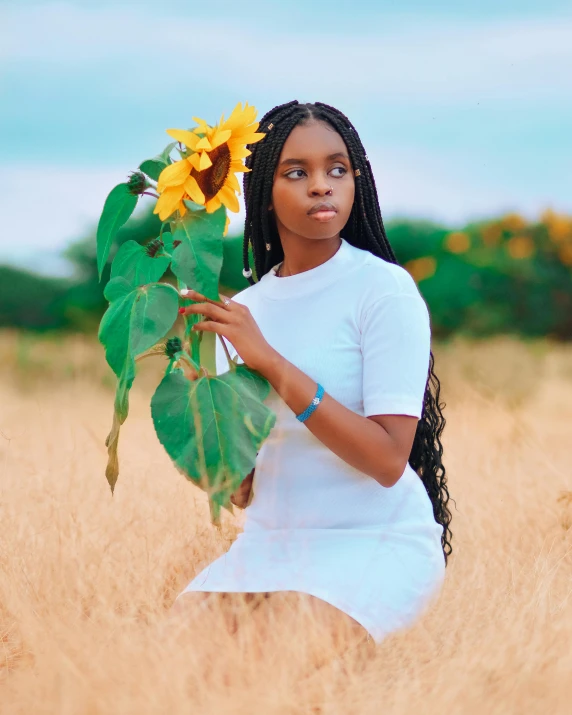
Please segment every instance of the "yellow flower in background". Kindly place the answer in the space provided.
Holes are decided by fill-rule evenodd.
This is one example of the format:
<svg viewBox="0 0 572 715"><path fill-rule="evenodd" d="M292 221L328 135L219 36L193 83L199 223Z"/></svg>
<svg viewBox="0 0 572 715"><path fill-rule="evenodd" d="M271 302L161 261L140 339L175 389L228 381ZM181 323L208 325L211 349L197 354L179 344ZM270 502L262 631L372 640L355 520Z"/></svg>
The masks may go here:
<svg viewBox="0 0 572 715"><path fill-rule="evenodd" d="M511 237L507 242L506 247L508 252L511 257L515 259L526 259L531 257L535 251L535 246L533 241L529 236L523 235Z"/></svg>
<svg viewBox="0 0 572 715"><path fill-rule="evenodd" d="M157 184L157 189L160 195L154 210L165 221L177 208L182 216L187 211L183 201L189 198L197 204L204 205L207 213L212 213L222 205L234 212L239 212L239 204L236 194L242 193L235 173L251 171L241 161L252 153L245 145L256 143L265 137L265 133L257 133L259 123L255 122L256 110L246 102L244 108L239 101L226 121L222 115L218 125L211 127L202 119L193 116L198 125L194 130L170 129L166 132L172 137L185 145L190 154L181 160L170 165L161 172ZM229 220L227 215L224 236L228 230Z"/></svg>
<svg viewBox="0 0 572 715"><path fill-rule="evenodd" d="M485 226L482 230L481 236L484 244L490 248L495 247L500 241L502 235L503 229L499 222L494 222Z"/></svg>
<svg viewBox="0 0 572 715"><path fill-rule="evenodd" d="M564 264L572 267L572 244L568 243L559 247L558 254L561 261Z"/></svg>
<svg viewBox="0 0 572 715"><path fill-rule="evenodd" d="M521 231L523 229L527 226L527 221L517 213L510 213L502 217L500 222L503 228L506 230L513 232Z"/></svg>
<svg viewBox="0 0 572 715"><path fill-rule="evenodd" d="M434 257L430 256L425 256L406 262L403 267L407 270L417 283L434 275L436 268L436 261Z"/></svg>
<svg viewBox="0 0 572 715"><path fill-rule="evenodd" d="M466 252L470 247L471 244L469 236L463 232L452 232L445 238L445 247L449 252L457 254Z"/></svg>
<svg viewBox="0 0 572 715"><path fill-rule="evenodd" d="M548 207L541 215L541 220L547 227L550 240L554 243L558 244L572 239L572 221L568 216L559 214L558 214Z"/></svg>

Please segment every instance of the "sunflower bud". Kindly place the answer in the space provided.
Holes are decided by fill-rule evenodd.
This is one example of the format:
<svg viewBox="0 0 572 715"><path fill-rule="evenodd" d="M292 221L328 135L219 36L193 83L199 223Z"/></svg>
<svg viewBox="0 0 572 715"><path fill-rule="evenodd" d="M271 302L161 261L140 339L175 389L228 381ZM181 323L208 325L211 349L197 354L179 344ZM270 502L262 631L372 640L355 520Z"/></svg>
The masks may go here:
<svg viewBox="0 0 572 715"><path fill-rule="evenodd" d="M145 245L144 249L147 256L154 258L157 254L164 246L163 242L160 238L156 238L151 241Z"/></svg>
<svg viewBox="0 0 572 715"><path fill-rule="evenodd" d="M171 359L174 358L175 354L182 351L183 348L181 339L176 336L174 337L170 338L166 341L165 350L165 355Z"/></svg>
<svg viewBox="0 0 572 715"><path fill-rule="evenodd" d="M130 193L135 195L142 194L145 190L151 186L146 177L144 173L140 172L131 172L127 182L128 188Z"/></svg>

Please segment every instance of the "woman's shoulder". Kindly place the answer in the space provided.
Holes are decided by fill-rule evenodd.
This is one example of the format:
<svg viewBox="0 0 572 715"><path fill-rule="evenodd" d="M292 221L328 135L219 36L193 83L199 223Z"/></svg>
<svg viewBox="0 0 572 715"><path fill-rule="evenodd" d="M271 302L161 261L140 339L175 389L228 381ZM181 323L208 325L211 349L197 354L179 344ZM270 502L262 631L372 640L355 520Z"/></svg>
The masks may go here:
<svg viewBox="0 0 572 715"><path fill-rule="evenodd" d="M403 266L386 260L366 250L351 246L356 260L360 262L359 270L354 271L354 280L359 282L361 295L367 295L373 300L400 295L421 296L416 283L411 275Z"/></svg>

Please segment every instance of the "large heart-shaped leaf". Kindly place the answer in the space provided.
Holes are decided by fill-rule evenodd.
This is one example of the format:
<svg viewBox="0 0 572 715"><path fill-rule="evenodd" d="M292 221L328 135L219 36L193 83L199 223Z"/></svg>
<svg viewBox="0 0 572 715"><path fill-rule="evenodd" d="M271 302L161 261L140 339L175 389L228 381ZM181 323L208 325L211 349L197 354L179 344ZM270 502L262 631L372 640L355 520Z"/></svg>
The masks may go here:
<svg viewBox="0 0 572 715"><path fill-rule="evenodd" d="M153 345L168 332L177 317L178 299L176 290L171 286L157 283L136 287L121 277L111 279L106 287L104 295L110 301L110 305L103 317L100 325L99 338L105 347L107 361L119 379L116 392L112 428L106 440L108 451L108 462L106 470L106 477L113 493L119 471L117 450L120 428L127 416L129 407L129 393L135 377L135 358Z"/></svg>
<svg viewBox="0 0 572 715"><path fill-rule="evenodd" d="M172 162L169 155L173 148L176 146L177 142L172 142L158 155L150 159L144 161L139 165L139 169L149 176L153 180L157 181L161 172Z"/></svg>
<svg viewBox="0 0 572 715"><path fill-rule="evenodd" d="M260 401L257 390L252 388L252 381L236 369L218 376L202 377L196 380L188 380L182 370L177 369L164 376L151 401L151 412L158 437L177 468L208 494L212 523L219 524L221 507L229 508L231 495L254 467L257 453L276 421L276 414Z"/></svg>
<svg viewBox="0 0 572 715"><path fill-rule="evenodd" d="M156 239L145 245L141 245L137 241L129 240L122 244L114 258L111 268L111 278L122 277L133 285L140 285L157 282L163 275L167 269L171 260L172 244L172 235L168 232L164 232L161 237Z"/></svg>
<svg viewBox="0 0 572 715"><path fill-rule="evenodd" d="M100 322L99 339L106 348L106 359L116 375L127 381L135 375L135 356L153 345L168 332L177 317L178 311L178 295L176 289L169 284L153 283L142 286L134 286L122 277L117 277L109 281L105 289L104 294L111 304Z"/></svg>
<svg viewBox="0 0 572 715"><path fill-rule="evenodd" d="M102 272L107 260L112 242L121 226L129 219L137 204L138 196L131 193L127 183L122 183L113 188L107 197L99 221L97 231L97 262L99 277L101 281Z"/></svg>
<svg viewBox="0 0 572 715"><path fill-rule="evenodd" d="M240 364L236 366L236 374L242 379L257 398L262 401L266 398L270 390L270 383L257 371L247 367L245 364Z"/></svg>
<svg viewBox="0 0 572 715"><path fill-rule="evenodd" d="M174 247L172 262L172 270L179 279L187 285L213 300L219 300L219 278L222 265L223 253L222 238L226 221L226 208L222 206L210 214L205 211L188 211L181 220L173 235Z"/></svg>

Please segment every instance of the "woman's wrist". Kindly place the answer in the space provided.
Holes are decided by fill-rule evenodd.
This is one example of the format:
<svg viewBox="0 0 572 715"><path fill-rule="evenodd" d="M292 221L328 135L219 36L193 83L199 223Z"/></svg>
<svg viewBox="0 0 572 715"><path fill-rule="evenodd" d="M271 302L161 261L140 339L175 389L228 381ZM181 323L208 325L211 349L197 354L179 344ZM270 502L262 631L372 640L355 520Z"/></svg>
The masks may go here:
<svg viewBox="0 0 572 715"><path fill-rule="evenodd" d="M261 359L259 364L254 368L272 384L280 373L282 362L283 364L284 359L275 349L268 345L268 349Z"/></svg>

